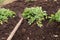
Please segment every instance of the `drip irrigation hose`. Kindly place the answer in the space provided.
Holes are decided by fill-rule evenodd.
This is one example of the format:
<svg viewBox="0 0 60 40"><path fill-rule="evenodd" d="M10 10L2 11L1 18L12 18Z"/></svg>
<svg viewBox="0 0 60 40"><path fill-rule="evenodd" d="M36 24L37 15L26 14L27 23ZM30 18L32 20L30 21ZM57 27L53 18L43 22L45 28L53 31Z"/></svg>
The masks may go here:
<svg viewBox="0 0 60 40"><path fill-rule="evenodd" d="M8 38L7 39L7 40L11 40L14 35L20 26L23 20L23 18L21 18L15 27L12 31Z"/></svg>

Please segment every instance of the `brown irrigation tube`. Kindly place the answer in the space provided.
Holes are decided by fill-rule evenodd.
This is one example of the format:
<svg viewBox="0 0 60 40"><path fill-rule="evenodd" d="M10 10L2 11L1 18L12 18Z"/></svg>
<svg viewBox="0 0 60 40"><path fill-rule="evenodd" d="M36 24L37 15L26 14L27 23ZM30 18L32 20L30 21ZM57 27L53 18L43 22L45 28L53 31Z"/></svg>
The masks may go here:
<svg viewBox="0 0 60 40"><path fill-rule="evenodd" d="M23 18L21 18L15 27L12 31L8 38L7 39L7 40L11 40L14 35L18 29L21 24L23 20Z"/></svg>
<svg viewBox="0 0 60 40"><path fill-rule="evenodd" d="M15 1L18 1L16 0L4 0L4 2L0 3L0 6L2 6L6 5Z"/></svg>

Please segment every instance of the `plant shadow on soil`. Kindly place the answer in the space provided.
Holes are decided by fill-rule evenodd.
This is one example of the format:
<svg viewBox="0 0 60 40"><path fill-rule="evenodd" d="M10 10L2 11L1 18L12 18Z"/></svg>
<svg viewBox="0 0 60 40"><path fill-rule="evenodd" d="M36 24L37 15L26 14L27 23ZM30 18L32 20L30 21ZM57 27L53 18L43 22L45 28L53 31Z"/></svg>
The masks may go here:
<svg viewBox="0 0 60 40"><path fill-rule="evenodd" d="M13 40L60 40L60 27L57 26L60 26L60 23L56 22L51 23L47 28L46 25L48 21L49 20L46 20L42 23L45 25L41 28L36 25L31 24L34 26L31 27L26 20L23 20L22 24L21 25L12 39ZM19 1L16 1L12 3L5 6L3 7L8 8L15 11L17 13L18 13L19 16L23 11L25 7L39 6L42 6L44 11L45 10L46 10L49 16L51 13L55 13L60 7L60 1L59 0L56 2L50 1L44 2L46 1L41 1L31 2L27 2L27 3L22 0L17 0Z"/></svg>

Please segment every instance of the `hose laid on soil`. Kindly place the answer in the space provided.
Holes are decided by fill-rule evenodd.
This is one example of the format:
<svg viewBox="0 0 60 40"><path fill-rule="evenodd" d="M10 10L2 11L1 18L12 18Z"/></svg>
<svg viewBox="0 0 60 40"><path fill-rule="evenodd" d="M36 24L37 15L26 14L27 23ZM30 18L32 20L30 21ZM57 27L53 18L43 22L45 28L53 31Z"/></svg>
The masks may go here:
<svg viewBox="0 0 60 40"><path fill-rule="evenodd" d="M8 4L13 2L18 0L3 0L2 4L1 2L0 5L1 7Z"/></svg>
<svg viewBox="0 0 60 40"><path fill-rule="evenodd" d="M22 17L15 27L7 39L7 40L11 40L14 35L21 24L23 20L23 19Z"/></svg>

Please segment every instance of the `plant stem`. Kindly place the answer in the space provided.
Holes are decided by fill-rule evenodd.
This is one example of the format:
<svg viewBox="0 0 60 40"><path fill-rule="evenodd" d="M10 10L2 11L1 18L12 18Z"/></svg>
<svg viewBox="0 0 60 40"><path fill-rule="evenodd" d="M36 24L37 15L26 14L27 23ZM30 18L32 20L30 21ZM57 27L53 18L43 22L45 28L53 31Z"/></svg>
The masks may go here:
<svg viewBox="0 0 60 40"><path fill-rule="evenodd" d="M50 19L49 22L48 22L46 27L48 27L49 24L53 22L53 19Z"/></svg>

